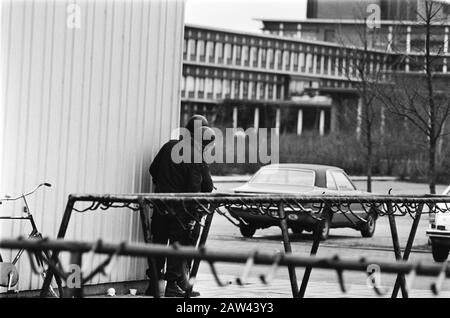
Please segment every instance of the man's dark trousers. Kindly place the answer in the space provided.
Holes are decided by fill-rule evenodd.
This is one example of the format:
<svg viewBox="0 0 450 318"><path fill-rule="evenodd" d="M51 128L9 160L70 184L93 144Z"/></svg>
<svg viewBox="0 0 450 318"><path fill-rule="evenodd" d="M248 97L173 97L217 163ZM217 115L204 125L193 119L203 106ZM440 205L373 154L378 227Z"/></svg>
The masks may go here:
<svg viewBox="0 0 450 318"><path fill-rule="evenodd" d="M176 216L170 213L168 214L161 213L162 209L153 211L153 214L151 226L153 235L152 242L156 244L167 244L169 239L171 245L175 243L184 246L195 246L199 237L200 227L195 226L195 220L185 212L183 208L179 207L170 210L176 213ZM190 265L187 260L174 259L168 258L166 272L164 276L163 275L165 260L162 256L161 257L156 258L159 279L164 279L168 281L175 281L182 287L186 286L187 282Z"/></svg>

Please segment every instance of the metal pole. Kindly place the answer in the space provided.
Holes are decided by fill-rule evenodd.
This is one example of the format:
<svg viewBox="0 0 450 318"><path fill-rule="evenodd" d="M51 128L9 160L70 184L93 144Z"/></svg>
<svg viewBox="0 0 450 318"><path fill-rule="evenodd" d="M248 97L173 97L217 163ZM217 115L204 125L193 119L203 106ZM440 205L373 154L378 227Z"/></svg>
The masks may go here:
<svg viewBox="0 0 450 318"><path fill-rule="evenodd" d="M394 251L397 262L398 261L402 260L401 250L399 242L398 234L396 224L395 217L393 213L392 203L387 203L388 211L388 216L393 244ZM408 293L406 289L406 286L405 277L403 274L399 274L398 278L402 293L403 298L408 298ZM394 298L394 294L392 294L391 298Z"/></svg>
<svg viewBox="0 0 450 318"><path fill-rule="evenodd" d="M410 254L413 244L417 230L421 217L423 209L424 204L420 204L417 209L415 217L412 226L405 249L403 256L403 260L406 261L409 259ZM391 298L397 298L398 293L400 285L401 278L399 274L396 280L392 294Z"/></svg>
<svg viewBox="0 0 450 318"><path fill-rule="evenodd" d="M57 237L59 239L64 238L67 230L68 226L72 213L74 202L72 195L69 195L68 201L66 206ZM48 296L50 292L50 287L54 274L50 267L47 271L40 294L40 298L44 298ZM55 251L51 256L51 261L56 265L58 260L59 252ZM61 298L64 296L63 289L59 287L60 297Z"/></svg>
<svg viewBox="0 0 450 318"><path fill-rule="evenodd" d="M206 216L205 222L198 244L198 248L205 246L209 232L211 225L214 213L211 213ZM196 278L201 260L196 258L193 262L190 273L190 280L193 280L192 281ZM189 297L192 292L194 286L192 283L192 285L188 291L187 290L186 296Z"/></svg>
<svg viewBox="0 0 450 318"><path fill-rule="evenodd" d="M57 275L55 275L55 282L56 280L58 290L61 296L63 293L63 289L62 284L61 277ZM48 260L50 260L50 256L49 251L45 250L41 252L43 252L43 256ZM36 254L36 258L41 267L42 266L44 265L44 262L41 257ZM40 239L44 239L43 238L42 234L38 232L36 236L32 236L35 237L36 237ZM51 284L49 287L49 293L51 290ZM44 274L44 278L45 280L45 275L47 274Z"/></svg>
<svg viewBox="0 0 450 318"><path fill-rule="evenodd" d="M288 234L288 230L285 212L284 211L284 206L282 202L280 202L279 205L278 210L280 219L280 226L282 234L283 239L284 247L286 254L292 254L292 251L290 241ZM294 298L298 298L299 297L298 290L298 286L296 274L295 270L295 266L288 266L289 276L291 285L292 293Z"/></svg>
<svg viewBox="0 0 450 318"><path fill-rule="evenodd" d="M401 260L397 262L382 260L368 260L364 258L358 259L337 259L333 257L301 256L296 256L292 254L283 254L278 261L279 253L269 253L262 251L255 254L254 259L254 265L273 265L276 260L279 266L288 266L305 267L310 266L314 268L365 272L370 264L378 264L383 273L399 273L408 274L411 270L415 269L417 275L436 277L445 270L446 277L450 277L450 267L443 268L442 264L437 264L431 261L418 263L408 262ZM160 244L131 244L123 243L119 244L103 243L94 251L98 254L109 255L117 253L117 256L122 256L145 257L151 256L156 257L172 257L178 259L199 259L210 262L247 263L249 256L248 252L232 250L223 251L207 250L200 251L192 247L180 246L176 249ZM59 240L13 239L0 240L0 248L13 249L19 249L23 248L33 252L45 250L61 251L85 253L91 252L93 247L99 244L94 242L86 242Z"/></svg>
<svg viewBox="0 0 450 318"><path fill-rule="evenodd" d="M347 203L369 204L374 203L385 203L389 202L397 204L410 204L414 203L418 204L423 203L427 204L438 203L450 203L450 197L446 196L432 195L418 195L398 196L392 195L388 196L380 195L372 195L365 196L353 195L349 196L313 195L283 195L273 194L269 195L263 194L242 195L234 194L214 193L210 194L204 193L179 193L175 194L171 193L151 193L153 194L129 195L87 195L75 194L71 195L73 201L78 201L96 203L138 203L138 199L142 198L151 203L164 200L172 203L179 202L191 203L196 204L200 203L205 204L215 203L222 204L241 204L247 198L251 198L251 203L278 203L280 200L288 203L316 203L335 204L336 202Z"/></svg>
<svg viewBox="0 0 450 318"><path fill-rule="evenodd" d="M148 206L143 199L140 199L139 202L141 223L143 232L144 240L146 244L151 244L151 236L149 215L150 211ZM150 274L149 280L151 295L155 298L160 298L159 281L157 270L156 261L154 257L147 257L147 262L150 270L151 276Z"/></svg>
<svg viewBox="0 0 450 318"><path fill-rule="evenodd" d="M323 219L317 222L316 228L314 232L314 239L310 254L311 256L316 255L318 250L321 238L321 231L323 224L325 221ZM306 266L300 289L299 294L301 298L305 298L304 297L309 280L312 269L312 266Z"/></svg>

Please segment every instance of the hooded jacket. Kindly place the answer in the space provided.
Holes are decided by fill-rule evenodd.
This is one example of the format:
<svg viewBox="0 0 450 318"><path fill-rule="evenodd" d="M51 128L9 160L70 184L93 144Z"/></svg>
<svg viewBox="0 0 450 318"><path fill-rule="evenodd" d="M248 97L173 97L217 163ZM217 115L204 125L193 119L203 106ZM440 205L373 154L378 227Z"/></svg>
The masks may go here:
<svg viewBox="0 0 450 318"><path fill-rule="evenodd" d="M185 163L187 162L176 163L173 161L171 156L173 147L178 143L184 141L173 139L167 142L160 150L154 159L149 170L154 182L156 186L155 192L164 193L186 193L209 192L213 191L213 184L209 169L206 163Z"/></svg>

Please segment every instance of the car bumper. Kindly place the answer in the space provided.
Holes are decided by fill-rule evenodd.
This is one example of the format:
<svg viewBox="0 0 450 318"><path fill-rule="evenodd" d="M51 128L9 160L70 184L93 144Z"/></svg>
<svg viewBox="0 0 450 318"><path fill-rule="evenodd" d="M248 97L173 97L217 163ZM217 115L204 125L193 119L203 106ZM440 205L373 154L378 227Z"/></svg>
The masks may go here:
<svg viewBox="0 0 450 318"><path fill-rule="evenodd" d="M436 244L448 246L450 247L450 231L433 229L428 229L426 232L432 242L432 244Z"/></svg>
<svg viewBox="0 0 450 318"><path fill-rule="evenodd" d="M247 210L243 210L239 208L234 208L230 207L228 210L230 215L239 220L242 220L246 222L251 224L257 228L266 228L272 226L279 226L279 219L265 214L261 214L255 211ZM317 220L306 213L292 212L285 211L286 215L287 223L288 227L302 227L306 229L311 229L317 222Z"/></svg>

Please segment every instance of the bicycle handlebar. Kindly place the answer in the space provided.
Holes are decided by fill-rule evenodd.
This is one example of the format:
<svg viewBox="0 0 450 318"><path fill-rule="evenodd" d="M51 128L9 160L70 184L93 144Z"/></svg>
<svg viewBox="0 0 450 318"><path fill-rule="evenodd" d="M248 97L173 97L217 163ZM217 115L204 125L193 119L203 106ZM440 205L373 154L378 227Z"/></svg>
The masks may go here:
<svg viewBox="0 0 450 318"><path fill-rule="evenodd" d="M13 201L18 200L22 198L32 194L36 191L42 186L51 187L51 185L52 184L44 182L46 183L41 183L37 186L31 191L25 194L22 194L18 196L13 198L9 196L5 196L4 198L0 199L0 203L1 205L2 201Z"/></svg>

